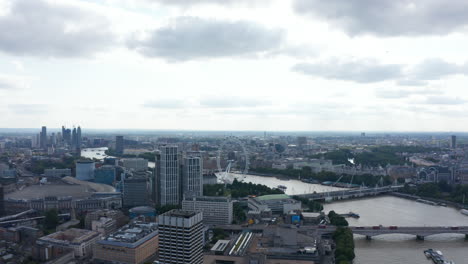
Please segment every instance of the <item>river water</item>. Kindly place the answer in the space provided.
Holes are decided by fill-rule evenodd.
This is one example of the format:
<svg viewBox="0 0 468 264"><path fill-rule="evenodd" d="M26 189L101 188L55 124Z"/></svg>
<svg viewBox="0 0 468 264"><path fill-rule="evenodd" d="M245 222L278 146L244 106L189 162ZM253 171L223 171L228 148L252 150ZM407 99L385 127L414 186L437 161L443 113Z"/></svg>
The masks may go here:
<svg viewBox="0 0 468 264"><path fill-rule="evenodd" d="M458 210L448 207L433 206L420 203L410 200L389 196L383 196L375 198L368 198L356 200L351 200L326 204L324 210L328 213L331 209L338 213L344 213L352 211L362 216L358 219L348 218L348 222L353 226L391 225L400 226L468 226L468 216L462 215ZM416 241L415 237L410 235L385 235L374 237L371 241L367 241L364 237L355 235L356 255L355 264L367 264L371 263L388 264L398 264L402 263L421 264L433 263L423 255L423 250L430 248L441 250L444 254L447 260L452 260L459 264L464 264L468 263L468 242L465 242L464 235L450 234L442 234L425 237L425 241Z"/></svg>
<svg viewBox="0 0 468 264"><path fill-rule="evenodd" d="M82 150L81 152L81 156L86 158L102 160L106 157L112 157L107 155L106 156L105 151L109 148L105 147L100 147L102 148L87 148ZM148 167L153 168L155 167L155 163L153 162L148 162Z"/></svg>
<svg viewBox="0 0 468 264"><path fill-rule="evenodd" d="M229 173L227 177L231 180L235 178L241 181L247 182L251 182L255 184L262 184L267 186L271 188L276 188L280 185L286 186L287 188L285 191L286 194L291 195L295 195L308 193L319 192L327 192L331 191L342 190L342 188L327 186L316 184L305 183L301 181L297 180L280 179L280 178L251 175L247 174L247 175L233 173ZM225 173L218 173L218 178L221 174Z"/></svg>

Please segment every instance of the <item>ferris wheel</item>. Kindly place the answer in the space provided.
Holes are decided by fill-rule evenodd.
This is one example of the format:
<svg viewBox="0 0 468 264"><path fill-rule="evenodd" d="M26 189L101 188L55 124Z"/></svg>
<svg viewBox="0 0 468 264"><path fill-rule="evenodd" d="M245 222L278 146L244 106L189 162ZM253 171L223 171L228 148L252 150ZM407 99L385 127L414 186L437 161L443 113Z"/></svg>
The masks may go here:
<svg viewBox="0 0 468 264"><path fill-rule="evenodd" d="M222 181L226 182L229 178L229 174L233 165L237 168L237 173L242 174L247 174L249 169L249 154L244 144L239 138L230 136L224 139L219 147L218 151L217 160L217 168L219 173L221 173L220 177ZM223 150L226 150L226 146L231 146L236 145L240 147L242 150L241 152L242 158L240 159L242 164L233 160L227 160L227 164L224 169L221 163L223 156Z"/></svg>

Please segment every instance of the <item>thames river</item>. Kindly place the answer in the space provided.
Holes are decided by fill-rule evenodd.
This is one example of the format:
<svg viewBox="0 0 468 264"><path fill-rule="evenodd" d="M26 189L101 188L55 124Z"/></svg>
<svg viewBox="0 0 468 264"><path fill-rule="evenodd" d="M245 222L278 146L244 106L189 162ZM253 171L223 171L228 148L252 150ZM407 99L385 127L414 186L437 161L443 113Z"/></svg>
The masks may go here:
<svg viewBox="0 0 468 264"><path fill-rule="evenodd" d="M375 198L368 198L324 204L325 213L334 210L338 213L346 213L352 211L360 215L360 219L347 218L351 226L366 226L381 225L388 226L392 225L399 226L468 226L468 217L462 214L454 208L428 205L405 199L389 196L382 196ZM424 241L417 241L413 235L386 235L374 237L370 242L361 236L355 236L356 256L355 264L428 264L433 263L423 255L423 250L430 248L442 251L447 260L452 260L459 264L468 264L468 243L464 239L464 235L448 234L428 236ZM295 180L287 180L270 177L233 174L235 178L248 182L263 184L273 188L282 185L287 186L286 193L292 195L307 192L324 192L340 188L305 183Z"/></svg>
<svg viewBox="0 0 468 264"><path fill-rule="evenodd" d="M375 198L370 198L325 204L324 209L326 212L333 210L339 213L344 213L352 211L362 216L358 219L348 218L350 225L355 226L388 225L403 226L468 226L468 217L462 214L454 208L428 205L405 199L389 196L383 196ZM423 254L423 250L430 248L440 250L443 252L447 260L453 260L456 264L464 263L468 263L468 243L464 239L464 235L450 234L443 234L426 237L424 241L416 241L415 237L410 235L386 235L374 237L371 241L367 241L363 236L355 236L356 250L356 264L366 264L370 263L391 264L409 263L414 264L426 264L431 263Z"/></svg>

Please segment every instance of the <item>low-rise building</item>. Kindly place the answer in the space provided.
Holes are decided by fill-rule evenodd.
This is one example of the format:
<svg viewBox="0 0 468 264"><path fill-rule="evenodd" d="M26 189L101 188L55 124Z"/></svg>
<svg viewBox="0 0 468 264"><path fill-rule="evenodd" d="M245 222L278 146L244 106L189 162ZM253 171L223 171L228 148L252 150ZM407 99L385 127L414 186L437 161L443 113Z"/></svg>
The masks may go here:
<svg viewBox="0 0 468 264"><path fill-rule="evenodd" d="M92 256L93 252L93 246L99 238L100 234L98 232L82 229L73 228L63 231L56 232L52 234L39 238L36 242L37 251L39 254L39 259L42 261L46 261L54 258L60 255L64 252L71 249L74 253L74 256L79 258L84 257Z"/></svg>
<svg viewBox="0 0 468 264"><path fill-rule="evenodd" d="M94 247L94 260L98 263L116 263L139 264L149 260L155 255L158 250L158 239L159 235L156 223L138 222L134 222L126 226L111 234L105 238L97 242Z"/></svg>
<svg viewBox="0 0 468 264"><path fill-rule="evenodd" d="M232 223L233 219L233 203L230 197L226 197L195 196L191 197L186 197L182 202L182 210L192 212L203 212L203 223L206 225L228 225Z"/></svg>
<svg viewBox="0 0 468 264"><path fill-rule="evenodd" d="M270 208L273 213L282 213L284 214L290 211L297 210L301 210L301 202L293 199L288 196L289 195L283 194L275 194L271 195L267 195L256 197L248 197L248 206L250 210L259 211L263 211Z"/></svg>

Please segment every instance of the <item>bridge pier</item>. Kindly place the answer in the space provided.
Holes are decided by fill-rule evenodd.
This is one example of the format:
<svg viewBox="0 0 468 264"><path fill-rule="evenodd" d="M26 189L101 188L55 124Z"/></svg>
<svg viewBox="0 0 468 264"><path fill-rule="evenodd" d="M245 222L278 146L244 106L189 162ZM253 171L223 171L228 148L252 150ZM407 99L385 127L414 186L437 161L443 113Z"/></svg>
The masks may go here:
<svg viewBox="0 0 468 264"><path fill-rule="evenodd" d="M421 235L417 235L416 238L418 240L424 241L425 237Z"/></svg>
<svg viewBox="0 0 468 264"><path fill-rule="evenodd" d="M468 240L468 234L465 234L465 240Z"/></svg>
<svg viewBox="0 0 468 264"><path fill-rule="evenodd" d="M368 241L372 240L372 236L368 235L366 235L366 240L370 240Z"/></svg>

